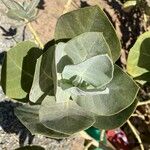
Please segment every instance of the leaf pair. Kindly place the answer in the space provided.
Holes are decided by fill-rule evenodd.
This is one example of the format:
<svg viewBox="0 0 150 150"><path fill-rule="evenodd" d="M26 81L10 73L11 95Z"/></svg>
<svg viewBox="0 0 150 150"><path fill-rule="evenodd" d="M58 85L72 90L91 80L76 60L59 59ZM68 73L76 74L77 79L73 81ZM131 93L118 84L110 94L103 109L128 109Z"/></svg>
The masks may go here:
<svg viewBox="0 0 150 150"><path fill-rule="evenodd" d="M40 0L33 0L30 2L25 1L23 4L21 4L13 0L1 0L8 9L7 16L12 19L20 21L30 21L34 20L37 15L37 10L36 8L39 3Z"/></svg>

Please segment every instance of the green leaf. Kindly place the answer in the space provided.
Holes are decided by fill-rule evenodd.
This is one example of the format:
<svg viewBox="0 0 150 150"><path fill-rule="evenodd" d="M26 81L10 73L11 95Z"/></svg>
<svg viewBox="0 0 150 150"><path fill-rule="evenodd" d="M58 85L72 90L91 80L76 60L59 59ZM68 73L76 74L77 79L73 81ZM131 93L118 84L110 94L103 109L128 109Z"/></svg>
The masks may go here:
<svg viewBox="0 0 150 150"><path fill-rule="evenodd" d="M67 39L67 40L77 36L78 35L79 35L86 32L103 32L104 37L110 48L114 62L117 60L120 54L120 43L118 39L114 29L112 25L107 17L101 9L97 6L90 6L92 7L87 7L77 10L70 12L61 16L58 20L55 31L55 39L58 41Z"/></svg>
<svg viewBox="0 0 150 150"><path fill-rule="evenodd" d="M71 59L70 60L67 56L66 58L66 51L65 53L64 48L66 44L67 43L64 43L60 42L60 43L56 45L55 56L55 60L54 58L55 64L54 62L55 68L54 73L55 71L54 77L54 79L56 75L57 76L56 80L57 80L61 79L60 74L60 72L61 74L63 69L66 65L71 64L72 64Z"/></svg>
<svg viewBox="0 0 150 150"><path fill-rule="evenodd" d="M5 94L10 98L17 99L21 99L26 98L30 90L32 84L35 67L37 59L41 54L42 53L40 49L38 49L35 43L29 41L25 41L18 44L14 47L9 50L5 56L4 61L2 67L1 80L2 84L2 88Z"/></svg>
<svg viewBox="0 0 150 150"><path fill-rule="evenodd" d="M105 55L98 55L91 58L79 64L73 65L69 65L65 66L65 67L62 73L62 78L68 80L69 80L74 77L77 78L77 77L79 78L77 82L78 85L82 82L84 81L91 85L95 87L101 87L107 84L112 80L113 76L113 65L110 59L107 54Z"/></svg>
<svg viewBox="0 0 150 150"><path fill-rule="evenodd" d="M117 113L126 108L132 104L136 96L138 91L138 87L132 79L124 72L117 66L115 66L113 78L111 82L106 85L106 88L108 88L107 92L95 95L91 93L91 95L88 94L83 96L77 95L79 96L75 95L72 94L72 97L75 101L76 99L77 104L83 108L92 112L98 115L105 115L105 116L109 115L109 116Z"/></svg>
<svg viewBox="0 0 150 150"><path fill-rule="evenodd" d="M16 150L46 150L44 148L40 146L33 145L31 146L26 146L15 149Z"/></svg>
<svg viewBox="0 0 150 150"><path fill-rule="evenodd" d="M53 87L52 69L52 66L54 54L55 46L50 47L41 57L40 55L40 57L37 61L34 77L32 86L30 92L29 97L30 101L35 103L36 102L44 95L49 93L53 94L54 90L53 92L54 85Z"/></svg>
<svg viewBox="0 0 150 150"><path fill-rule="evenodd" d="M33 9L35 10L31 12L29 16L28 14L28 21L32 21L36 19L37 17L38 11L39 13L38 9Z"/></svg>
<svg viewBox="0 0 150 150"><path fill-rule="evenodd" d="M54 92L57 96L57 93L58 83L59 85L58 81L62 79L61 75L63 68L67 65L72 64L71 60L66 54L64 50L64 48L66 44L61 42L62 43L57 44L55 52L54 64L53 71L54 87ZM56 99L57 101L57 98Z"/></svg>
<svg viewBox="0 0 150 150"><path fill-rule="evenodd" d="M12 19L20 21L25 21L23 20L28 19L28 16L27 16L25 11L23 10L24 11L16 10L11 9L13 10L8 10L7 14L7 18L8 17Z"/></svg>
<svg viewBox="0 0 150 150"><path fill-rule="evenodd" d="M112 58L111 54L110 49L103 35L103 33L99 32L87 32L82 34L78 36L77 36L66 43L64 50L68 56L72 59L73 63L76 64L80 63L94 56L100 55L103 54L108 54L110 58Z"/></svg>
<svg viewBox="0 0 150 150"><path fill-rule="evenodd" d="M28 16L28 21L32 21L32 20L36 19L36 17L38 13L38 9L35 8L38 6L38 5L40 1L41 0L32 0L26 8L26 13Z"/></svg>
<svg viewBox="0 0 150 150"><path fill-rule="evenodd" d="M67 102L71 95L68 91L67 93L67 90L63 90L61 87L57 86L57 91L55 95L56 102L58 103L62 102L60 103L64 102Z"/></svg>
<svg viewBox="0 0 150 150"><path fill-rule="evenodd" d="M15 1L9 0L2 0L2 1L7 8L8 8L8 12L6 13L8 17L15 20L22 21L25 19L28 19L28 15L27 15L25 10L23 6L19 3Z"/></svg>
<svg viewBox="0 0 150 150"><path fill-rule="evenodd" d="M13 0L1 0L5 6L9 9L18 10L23 10L23 8L21 4Z"/></svg>
<svg viewBox="0 0 150 150"><path fill-rule="evenodd" d="M50 97L52 98L50 99L45 102L43 101L42 105L39 111L39 115L40 121L44 126L55 131L67 134L73 134L80 131L84 130L92 126L95 121L95 120L91 114L87 112L76 104L76 103L70 100L66 101L68 102L56 103L54 97Z"/></svg>
<svg viewBox="0 0 150 150"><path fill-rule="evenodd" d="M107 116L102 116L100 115L96 117L96 121L94 125L94 127L101 129L103 129L108 130L117 128L123 125L128 119L134 111L136 107L138 101L137 100L136 98L133 103L129 106L121 111L115 114Z"/></svg>
<svg viewBox="0 0 150 150"><path fill-rule="evenodd" d="M38 5L40 1L41 0L32 0L26 9L27 13L28 15L29 13L29 15L33 13L33 12L36 8Z"/></svg>
<svg viewBox="0 0 150 150"><path fill-rule="evenodd" d="M134 45L131 49L129 53L128 59L127 62L127 72L134 78L141 83L145 83L146 81L150 81L150 49L150 31L146 32L139 37Z"/></svg>
<svg viewBox="0 0 150 150"><path fill-rule="evenodd" d="M18 118L26 127L33 135L38 134L44 135L48 137L54 138L58 138L59 140L59 138L68 137L68 135L57 132L54 131L47 128L43 125L42 124L41 122L40 124L39 117L39 111L40 105L33 105L33 106L26 104L27 105L19 106L19 107L15 109L15 114Z"/></svg>
<svg viewBox="0 0 150 150"><path fill-rule="evenodd" d="M39 1L40 0L32 0L28 6L27 5L27 9L26 6L22 5L19 3L15 1L9 0L2 0L2 1L4 4L8 9L7 16L12 19L20 21L26 21L24 20L33 21L31 20L35 19L36 16L38 11L34 8L38 5ZM26 4L25 2L24 4Z"/></svg>

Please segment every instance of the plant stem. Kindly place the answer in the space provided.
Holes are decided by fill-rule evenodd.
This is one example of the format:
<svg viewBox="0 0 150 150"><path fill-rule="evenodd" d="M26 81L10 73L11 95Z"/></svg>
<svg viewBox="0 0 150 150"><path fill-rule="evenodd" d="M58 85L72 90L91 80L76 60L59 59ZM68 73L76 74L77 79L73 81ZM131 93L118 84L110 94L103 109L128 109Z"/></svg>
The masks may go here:
<svg viewBox="0 0 150 150"><path fill-rule="evenodd" d="M139 117L140 119L145 120L145 117L142 115L136 114L132 114L131 117Z"/></svg>
<svg viewBox="0 0 150 150"><path fill-rule="evenodd" d="M146 100L148 101L140 102L139 102L137 106L145 105L150 104L150 100Z"/></svg>
<svg viewBox="0 0 150 150"><path fill-rule="evenodd" d="M83 138L87 139L92 141L93 142L89 144L92 144L96 147L100 146L99 145L99 144L95 139L88 135L85 131L81 131L80 134Z"/></svg>
<svg viewBox="0 0 150 150"><path fill-rule="evenodd" d="M84 148L84 150L89 150L90 146L93 145L93 141L90 141Z"/></svg>
<svg viewBox="0 0 150 150"><path fill-rule="evenodd" d="M139 135L138 134L136 129L128 119L127 122L129 126L134 134L140 145L141 150L144 150L144 145L143 147L142 141Z"/></svg>
<svg viewBox="0 0 150 150"><path fill-rule="evenodd" d="M36 32L32 26L30 22L27 22L27 25L29 29L34 37L35 40L38 45L39 43L40 48L44 49L44 46Z"/></svg>
<svg viewBox="0 0 150 150"><path fill-rule="evenodd" d="M105 134L105 130L102 130L101 133L100 138L100 142L103 142L104 140Z"/></svg>

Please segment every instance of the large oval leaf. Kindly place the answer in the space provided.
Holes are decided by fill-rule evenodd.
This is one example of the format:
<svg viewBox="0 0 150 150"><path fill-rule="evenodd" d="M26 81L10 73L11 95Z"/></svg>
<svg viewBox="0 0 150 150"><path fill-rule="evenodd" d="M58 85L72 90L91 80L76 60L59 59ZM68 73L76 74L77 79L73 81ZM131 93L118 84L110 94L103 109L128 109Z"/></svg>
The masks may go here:
<svg viewBox="0 0 150 150"><path fill-rule="evenodd" d="M113 78L110 83L105 86L109 89L108 92L101 93L96 95L91 92L90 96L89 94L83 96L83 95L81 96L73 94L73 99L76 100L77 104L82 107L98 115L102 115L109 116L119 112L120 111L126 108L132 104L135 98L138 91L138 87L132 79L117 66L115 66Z"/></svg>
<svg viewBox="0 0 150 150"><path fill-rule="evenodd" d="M118 113L114 114L110 116L98 116L96 117L96 121L94 125L94 127L101 129L103 129L108 130L117 128L123 125L126 121L131 115L134 111L136 107L138 101L137 100L136 98L133 103L125 109L123 110Z"/></svg>
<svg viewBox="0 0 150 150"><path fill-rule="evenodd" d="M101 87L107 84L112 80L113 76L113 70L114 70L112 62L108 56L109 55L97 55L81 63L73 65L69 65L65 66L63 71L62 74L62 78L68 80L69 80L74 77L75 77L75 81L78 77L78 81L76 81L78 85L82 82L84 81L93 86L94 87Z"/></svg>
<svg viewBox="0 0 150 150"><path fill-rule="evenodd" d="M127 62L127 72L137 80L141 82L141 83L145 81L150 81L150 31L149 31L147 32L146 32L139 37L134 45L131 49L129 53L128 59Z"/></svg>
<svg viewBox="0 0 150 150"><path fill-rule="evenodd" d="M41 122L40 124L39 117L39 111L40 105L36 105L32 106L25 104L27 105L19 106L19 107L15 109L15 114L18 118L27 128L33 135L38 134L44 135L48 137L54 138L58 138L58 139L60 138L67 137L69 136L58 132L56 132L47 128L43 125L42 124Z"/></svg>
<svg viewBox="0 0 150 150"><path fill-rule="evenodd" d="M34 77L32 86L30 92L29 97L30 101L34 102L34 103L38 101L43 95L50 93L50 90L52 94L53 92L53 87L54 89L53 85L52 70L52 65L54 54L55 47L53 46L49 48L37 61Z"/></svg>
<svg viewBox="0 0 150 150"><path fill-rule="evenodd" d="M40 49L38 49L36 45L32 42L28 41L26 41L18 44L14 47L9 50L5 56L4 61L2 67L1 79L2 83L2 88L6 95L11 98L16 99L22 99L26 97L30 90L32 84L35 67L37 59L41 54L42 53Z"/></svg>
<svg viewBox="0 0 150 150"><path fill-rule="evenodd" d="M64 50L68 56L72 59L73 63L76 64L80 63L94 56L95 56L103 54L108 54L110 58L112 58L110 49L103 35L103 33L99 32L87 32L82 34L78 36L77 36L69 41L67 43L64 48Z"/></svg>
<svg viewBox="0 0 150 150"><path fill-rule="evenodd" d="M58 40L66 39L70 39L79 35L86 32L103 32L103 34L109 46L112 53L113 60L116 61L118 58L120 54L120 43L118 39L114 29L112 25L107 17L101 9L97 6L90 6L92 7L88 7L73 11L61 16L58 20L55 31L55 39Z"/></svg>
<svg viewBox="0 0 150 150"><path fill-rule="evenodd" d="M58 103L55 102L55 98L54 97L50 97L50 99L45 102L43 101L42 105L39 111L39 115L40 121L46 127L55 131L67 134L71 134L84 130L88 128L94 124L95 120L91 114L87 112L82 108L80 107L74 102L70 100L64 102Z"/></svg>

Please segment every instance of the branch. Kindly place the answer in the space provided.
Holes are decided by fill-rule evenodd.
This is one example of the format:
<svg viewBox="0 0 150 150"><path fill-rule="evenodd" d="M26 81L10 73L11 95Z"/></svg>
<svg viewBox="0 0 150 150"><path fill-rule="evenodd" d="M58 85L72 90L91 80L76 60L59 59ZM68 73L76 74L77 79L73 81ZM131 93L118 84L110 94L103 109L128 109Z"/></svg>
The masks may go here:
<svg viewBox="0 0 150 150"><path fill-rule="evenodd" d="M139 102L137 106L145 105L150 104L150 100L146 100L148 101L140 102Z"/></svg>
<svg viewBox="0 0 150 150"><path fill-rule="evenodd" d="M128 119L127 122L129 126L134 134L140 145L141 150L144 150L144 147L140 137L138 134L136 129Z"/></svg>
<svg viewBox="0 0 150 150"><path fill-rule="evenodd" d="M32 34L33 35L35 40L38 45L39 43L40 48L44 49L44 46L36 32L32 26L30 22L28 22L25 20L27 22L27 26L28 26Z"/></svg>
<svg viewBox="0 0 150 150"><path fill-rule="evenodd" d="M91 146L92 144L96 147L99 147L99 142L97 141L86 133L85 131L81 131L80 134L82 137L91 141L90 144Z"/></svg>
<svg viewBox="0 0 150 150"><path fill-rule="evenodd" d="M104 141L105 131L106 130L102 130L101 133L100 138L100 142L103 142Z"/></svg>

